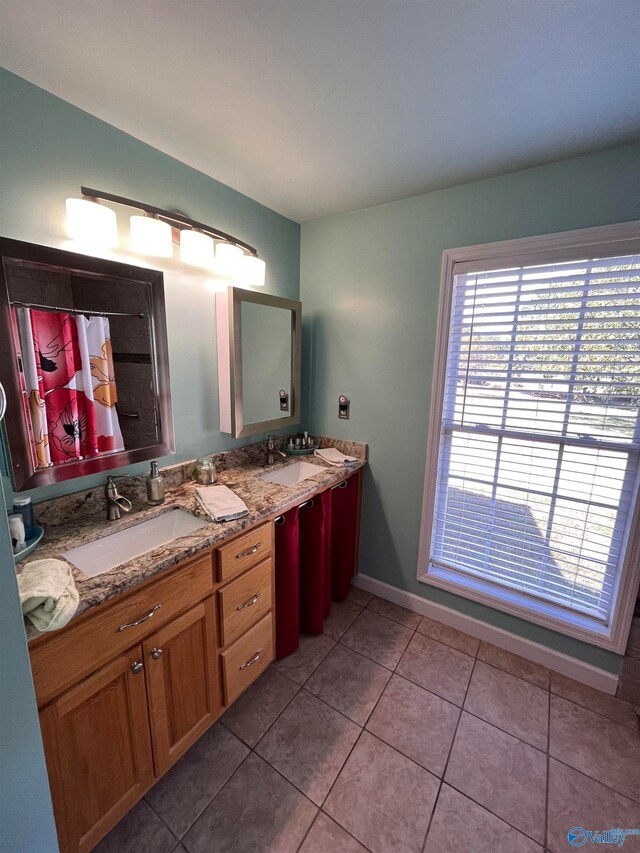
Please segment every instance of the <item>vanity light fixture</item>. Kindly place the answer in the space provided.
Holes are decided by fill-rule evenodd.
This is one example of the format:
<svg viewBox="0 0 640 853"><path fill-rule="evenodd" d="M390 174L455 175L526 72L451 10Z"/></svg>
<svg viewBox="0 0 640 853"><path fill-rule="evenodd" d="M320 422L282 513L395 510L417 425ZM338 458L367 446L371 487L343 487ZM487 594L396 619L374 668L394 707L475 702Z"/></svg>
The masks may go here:
<svg viewBox="0 0 640 853"><path fill-rule="evenodd" d="M180 257L183 262L193 266L210 269L213 265L214 257L214 242L212 238L201 231L197 230L184 229L180 231ZM238 250L242 253L241 249Z"/></svg>
<svg viewBox="0 0 640 853"><path fill-rule="evenodd" d="M117 223L115 211L99 202L104 201L122 205L142 211L144 215L131 216L131 248L137 253L162 257L171 257L174 253L172 243L175 230L180 230L180 259L190 265L214 270L250 286L265 286L265 262L258 258L258 252L254 247L231 235L200 222L193 220L181 213L166 210L127 198L81 186L82 199L70 198L66 200L68 233L71 239L112 247L118 246ZM219 241L216 246L214 264L214 241Z"/></svg>
<svg viewBox="0 0 640 853"><path fill-rule="evenodd" d="M117 220L115 211L100 204L96 197L90 196L81 199L71 198L66 199L66 215L68 236L72 239L82 243L111 248L118 246Z"/></svg>
<svg viewBox="0 0 640 853"><path fill-rule="evenodd" d="M239 264L244 255L242 249L236 245L225 242L219 242L216 246L216 269L221 275L229 277L235 277L239 270Z"/></svg>
<svg viewBox="0 0 640 853"><path fill-rule="evenodd" d="M130 217L130 225L131 247L134 252L145 255L167 258L172 257L173 253L172 230L169 224L152 215L134 215Z"/></svg>

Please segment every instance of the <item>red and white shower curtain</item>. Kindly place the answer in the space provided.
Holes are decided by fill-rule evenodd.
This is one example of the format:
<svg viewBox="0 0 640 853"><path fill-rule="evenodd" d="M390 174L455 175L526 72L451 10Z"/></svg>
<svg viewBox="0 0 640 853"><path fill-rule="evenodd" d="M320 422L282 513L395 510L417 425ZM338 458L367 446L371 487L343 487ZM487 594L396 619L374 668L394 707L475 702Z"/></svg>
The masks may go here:
<svg viewBox="0 0 640 853"><path fill-rule="evenodd" d="M125 449L115 406L117 398L108 318L99 316L90 318L63 312L52 312L16 307L14 311L17 343L20 349L23 373L23 385L32 432L34 462L38 466L47 466Z"/></svg>

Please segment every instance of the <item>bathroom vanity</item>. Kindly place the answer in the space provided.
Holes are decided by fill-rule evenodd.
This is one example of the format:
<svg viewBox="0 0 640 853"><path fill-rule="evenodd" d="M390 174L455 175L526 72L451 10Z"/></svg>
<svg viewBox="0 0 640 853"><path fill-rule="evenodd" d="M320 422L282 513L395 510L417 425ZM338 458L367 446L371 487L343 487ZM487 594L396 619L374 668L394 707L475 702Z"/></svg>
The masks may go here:
<svg viewBox="0 0 640 853"><path fill-rule="evenodd" d="M355 477L359 495L360 469L366 464L363 457L352 469L333 468L315 460L316 475L287 486L264 479L265 469L234 450L227 455L242 463L220 471L218 481L230 484L251 510L248 517L224 524L209 522L202 528L92 579L74 570L81 601L78 614L64 629L40 636L29 630L31 661L61 852L90 851L100 840L274 660L276 619L287 619L287 614L275 612L274 518ZM70 545L78 545L176 507L198 514L189 464L170 469L168 499L162 508L140 507L135 518L125 518L108 528L97 514L51 526L40 556L57 556ZM137 484L128 486L135 506ZM276 472L289 466L280 462L270 469Z"/></svg>

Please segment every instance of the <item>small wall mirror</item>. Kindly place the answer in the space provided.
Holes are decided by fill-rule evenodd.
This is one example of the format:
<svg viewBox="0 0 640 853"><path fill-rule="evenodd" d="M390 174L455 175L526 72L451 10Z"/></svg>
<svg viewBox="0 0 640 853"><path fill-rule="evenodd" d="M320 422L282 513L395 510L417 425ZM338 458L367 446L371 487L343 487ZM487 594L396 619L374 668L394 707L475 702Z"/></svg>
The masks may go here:
<svg viewBox="0 0 640 853"><path fill-rule="evenodd" d="M230 286L226 291L216 295L219 394L220 398L220 430L237 438L253 435L273 429L299 424L300 419L301 343L301 303L290 300Z"/></svg>
<svg viewBox="0 0 640 853"><path fill-rule="evenodd" d="M0 239L0 379L7 392L6 442L14 488L19 491L174 453L174 440L170 396L163 277L160 272L7 239Z"/></svg>

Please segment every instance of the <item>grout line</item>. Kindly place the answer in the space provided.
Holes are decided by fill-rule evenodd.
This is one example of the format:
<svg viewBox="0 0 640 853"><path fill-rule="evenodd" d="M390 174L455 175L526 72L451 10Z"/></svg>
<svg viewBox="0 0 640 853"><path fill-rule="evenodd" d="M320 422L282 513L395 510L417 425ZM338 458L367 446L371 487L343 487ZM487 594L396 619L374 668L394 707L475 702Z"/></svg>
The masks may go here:
<svg viewBox="0 0 640 853"><path fill-rule="evenodd" d="M474 661L474 665L470 674L465 692L465 694L451 742L449 748L442 774L439 778L439 783L431 814L429 820L426 832L420 849L424 852L437 807L449 762L457 736L461 718L472 678L476 663Z"/></svg>
<svg viewBox="0 0 640 853"><path fill-rule="evenodd" d="M548 703L547 736L546 761L546 775L545 798L544 843L545 849L548 845L549 823L549 794L550 772L550 739L551 717L551 692L549 692Z"/></svg>

